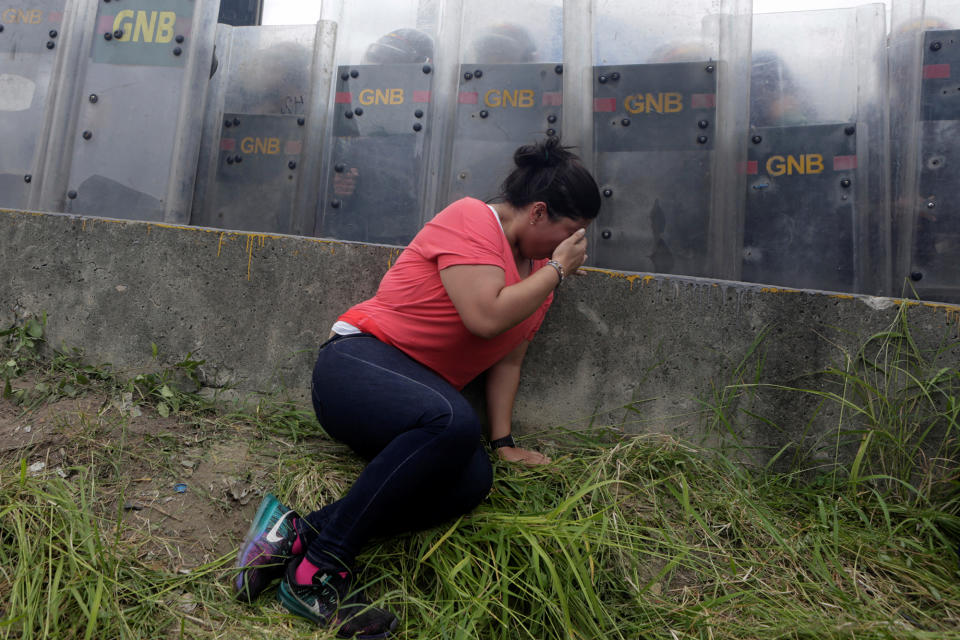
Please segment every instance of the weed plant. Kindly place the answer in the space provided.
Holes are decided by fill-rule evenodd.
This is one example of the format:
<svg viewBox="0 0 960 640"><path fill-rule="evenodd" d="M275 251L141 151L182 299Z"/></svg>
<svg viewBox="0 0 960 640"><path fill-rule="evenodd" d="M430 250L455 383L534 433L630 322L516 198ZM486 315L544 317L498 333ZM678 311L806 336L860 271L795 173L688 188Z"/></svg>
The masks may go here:
<svg viewBox="0 0 960 640"><path fill-rule="evenodd" d="M190 352L180 361L154 372L125 376L108 364L93 365L83 362L83 354L77 349L61 349L45 348L46 315L39 319L31 317L0 331L0 373L3 383L2 398L29 410L44 403L67 397L75 397L94 388L101 390L107 389L115 396L122 410L129 410L140 404L150 404L162 417L184 410L203 412L212 409L212 404L197 393L201 387L199 368L206 361L193 359ZM156 344L151 344L153 361L158 361L159 355Z"/></svg>
<svg viewBox="0 0 960 640"><path fill-rule="evenodd" d="M795 453L789 467L793 480L805 482L828 494L856 500L867 494L881 506L885 518L902 520L931 536L948 535L960 539L960 369L943 364L955 362L960 349L960 335L927 349L921 348L915 340L908 319L909 306L903 305L888 329L867 337L855 351L840 349L840 364L804 376L823 383L819 388L752 383L732 385L726 390L731 396L767 389L815 398L819 401L818 412L826 406L837 421L810 443L792 439L766 465L771 468L779 456L791 450ZM790 425L781 425L780 432L791 432Z"/></svg>
<svg viewBox="0 0 960 640"><path fill-rule="evenodd" d="M555 462L537 469L497 462L492 494L478 509L442 527L373 542L359 559L360 578L376 601L401 616L401 639L543 639L960 638L960 575L956 548L958 525L957 372L937 364L948 343L925 353L914 342L903 314L889 330L870 337L839 366L823 371L827 388L777 387L777 391L810 395L837 408L836 428L783 471L737 463L717 449L699 449L664 436L626 436L604 427L578 433L576 439L525 444L546 447ZM96 463L71 469L65 478L48 471L33 476L23 462L0 465L0 638L332 638L286 613L269 593L249 607L231 599L232 556L222 557L185 575L143 563L140 537L126 535L123 515L105 508ZM219 421L252 423L263 440L298 444L280 448L272 487L286 503L303 511L342 495L362 467L359 460L317 433L315 420L298 408L283 404L219 416ZM758 382L717 389L724 409L710 408L704 418L734 427L742 417L734 394L762 392ZM157 377L141 400L153 410L167 399Z"/></svg>

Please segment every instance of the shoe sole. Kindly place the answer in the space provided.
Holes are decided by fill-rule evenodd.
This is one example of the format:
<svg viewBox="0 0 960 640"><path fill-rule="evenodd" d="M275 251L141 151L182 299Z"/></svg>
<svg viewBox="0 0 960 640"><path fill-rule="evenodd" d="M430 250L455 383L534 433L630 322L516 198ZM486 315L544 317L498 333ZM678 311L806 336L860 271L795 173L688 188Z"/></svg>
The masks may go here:
<svg viewBox="0 0 960 640"><path fill-rule="evenodd" d="M324 625L328 623L327 619L317 615L315 611L302 602L291 590L286 580L282 580L277 595L278 599L291 613L307 619L317 625Z"/></svg>
<svg viewBox="0 0 960 640"><path fill-rule="evenodd" d="M277 593L277 597L281 604L285 607L292 613L308 620L317 625L322 626L329 624L329 621L325 618L318 617L313 610L308 607L294 594L291 591L286 580L282 580ZM370 635L356 635L348 636L337 634L337 638L352 638L356 640L378 640L389 638L398 625L398 620L394 619L393 623L388 631L380 634Z"/></svg>
<svg viewBox="0 0 960 640"><path fill-rule="evenodd" d="M276 510L285 508L272 493L267 493L262 500L253 519L237 556L236 567L241 569L248 566L244 559L254 541L262 535L270 525L270 514ZM237 597L242 601L251 602L254 598L249 596L249 586L246 582L246 572L241 570L234 581L234 586Z"/></svg>
<svg viewBox="0 0 960 640"><path fill-rule="evenodd" d="M249 547L257 537L259 537L266 529L266 523L270 521L267 516L280 505L279 500L271 493L267 493L261 502L246 535L237 558L237 567L241 567L245 566L242 560Z"/></svg>

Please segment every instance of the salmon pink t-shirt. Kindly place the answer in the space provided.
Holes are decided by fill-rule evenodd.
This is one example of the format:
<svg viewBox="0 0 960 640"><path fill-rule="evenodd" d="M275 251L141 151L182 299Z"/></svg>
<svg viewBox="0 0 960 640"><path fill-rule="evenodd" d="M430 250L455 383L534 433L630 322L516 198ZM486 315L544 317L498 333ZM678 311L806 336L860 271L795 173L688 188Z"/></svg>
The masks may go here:
<svg viewBox="0 0 960 640"><path fill-rule="evenodd" d="M511 248L496 215L488 205L476 199L465 198L451 204L427 223L384 276L374 297L354 306L338 318L397 348L438 374L459 389L504 357L525 340L530 340L539 328L553 296L549 295L535 313L516 326L493 338L487 339L476 336L467 330L442 284L439 271L454 265L494 265L504 270L506 287L521 281ZM547 260L535 262L533 269L543 268Z"/></svg>

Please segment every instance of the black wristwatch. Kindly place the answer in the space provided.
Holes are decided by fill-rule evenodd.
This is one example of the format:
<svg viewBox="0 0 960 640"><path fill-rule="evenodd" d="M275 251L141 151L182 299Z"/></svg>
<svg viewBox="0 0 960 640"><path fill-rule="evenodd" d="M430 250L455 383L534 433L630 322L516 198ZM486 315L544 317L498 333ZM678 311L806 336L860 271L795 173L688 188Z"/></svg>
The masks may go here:
<svg viewBox="0 0 960 640"><path fill-rule="evenodd" d="M511 434L506 436L489 442L491 450L495 450L499 448L506 447L516 447L516 445Z"/></svg>

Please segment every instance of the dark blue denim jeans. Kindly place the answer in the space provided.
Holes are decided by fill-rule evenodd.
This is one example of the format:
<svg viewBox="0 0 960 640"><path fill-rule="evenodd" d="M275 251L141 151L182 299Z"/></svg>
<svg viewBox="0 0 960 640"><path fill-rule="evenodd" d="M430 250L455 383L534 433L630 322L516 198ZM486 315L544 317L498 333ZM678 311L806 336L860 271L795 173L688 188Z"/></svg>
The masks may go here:
<svg viewBox="0 0 960 640"><path fill-rule="evenodd" d="M431 370L369 334L335 337L321 347L313 375L312 399L319 422L332 437L343 442L370 462L343 498L305 517L317 535L308 537L307 559L319 566L352 566L359 549L371 538L427 528L473 509L486 497L492 484L492 467L481 440L481 424L472 407L456 389Z"/></svg>

